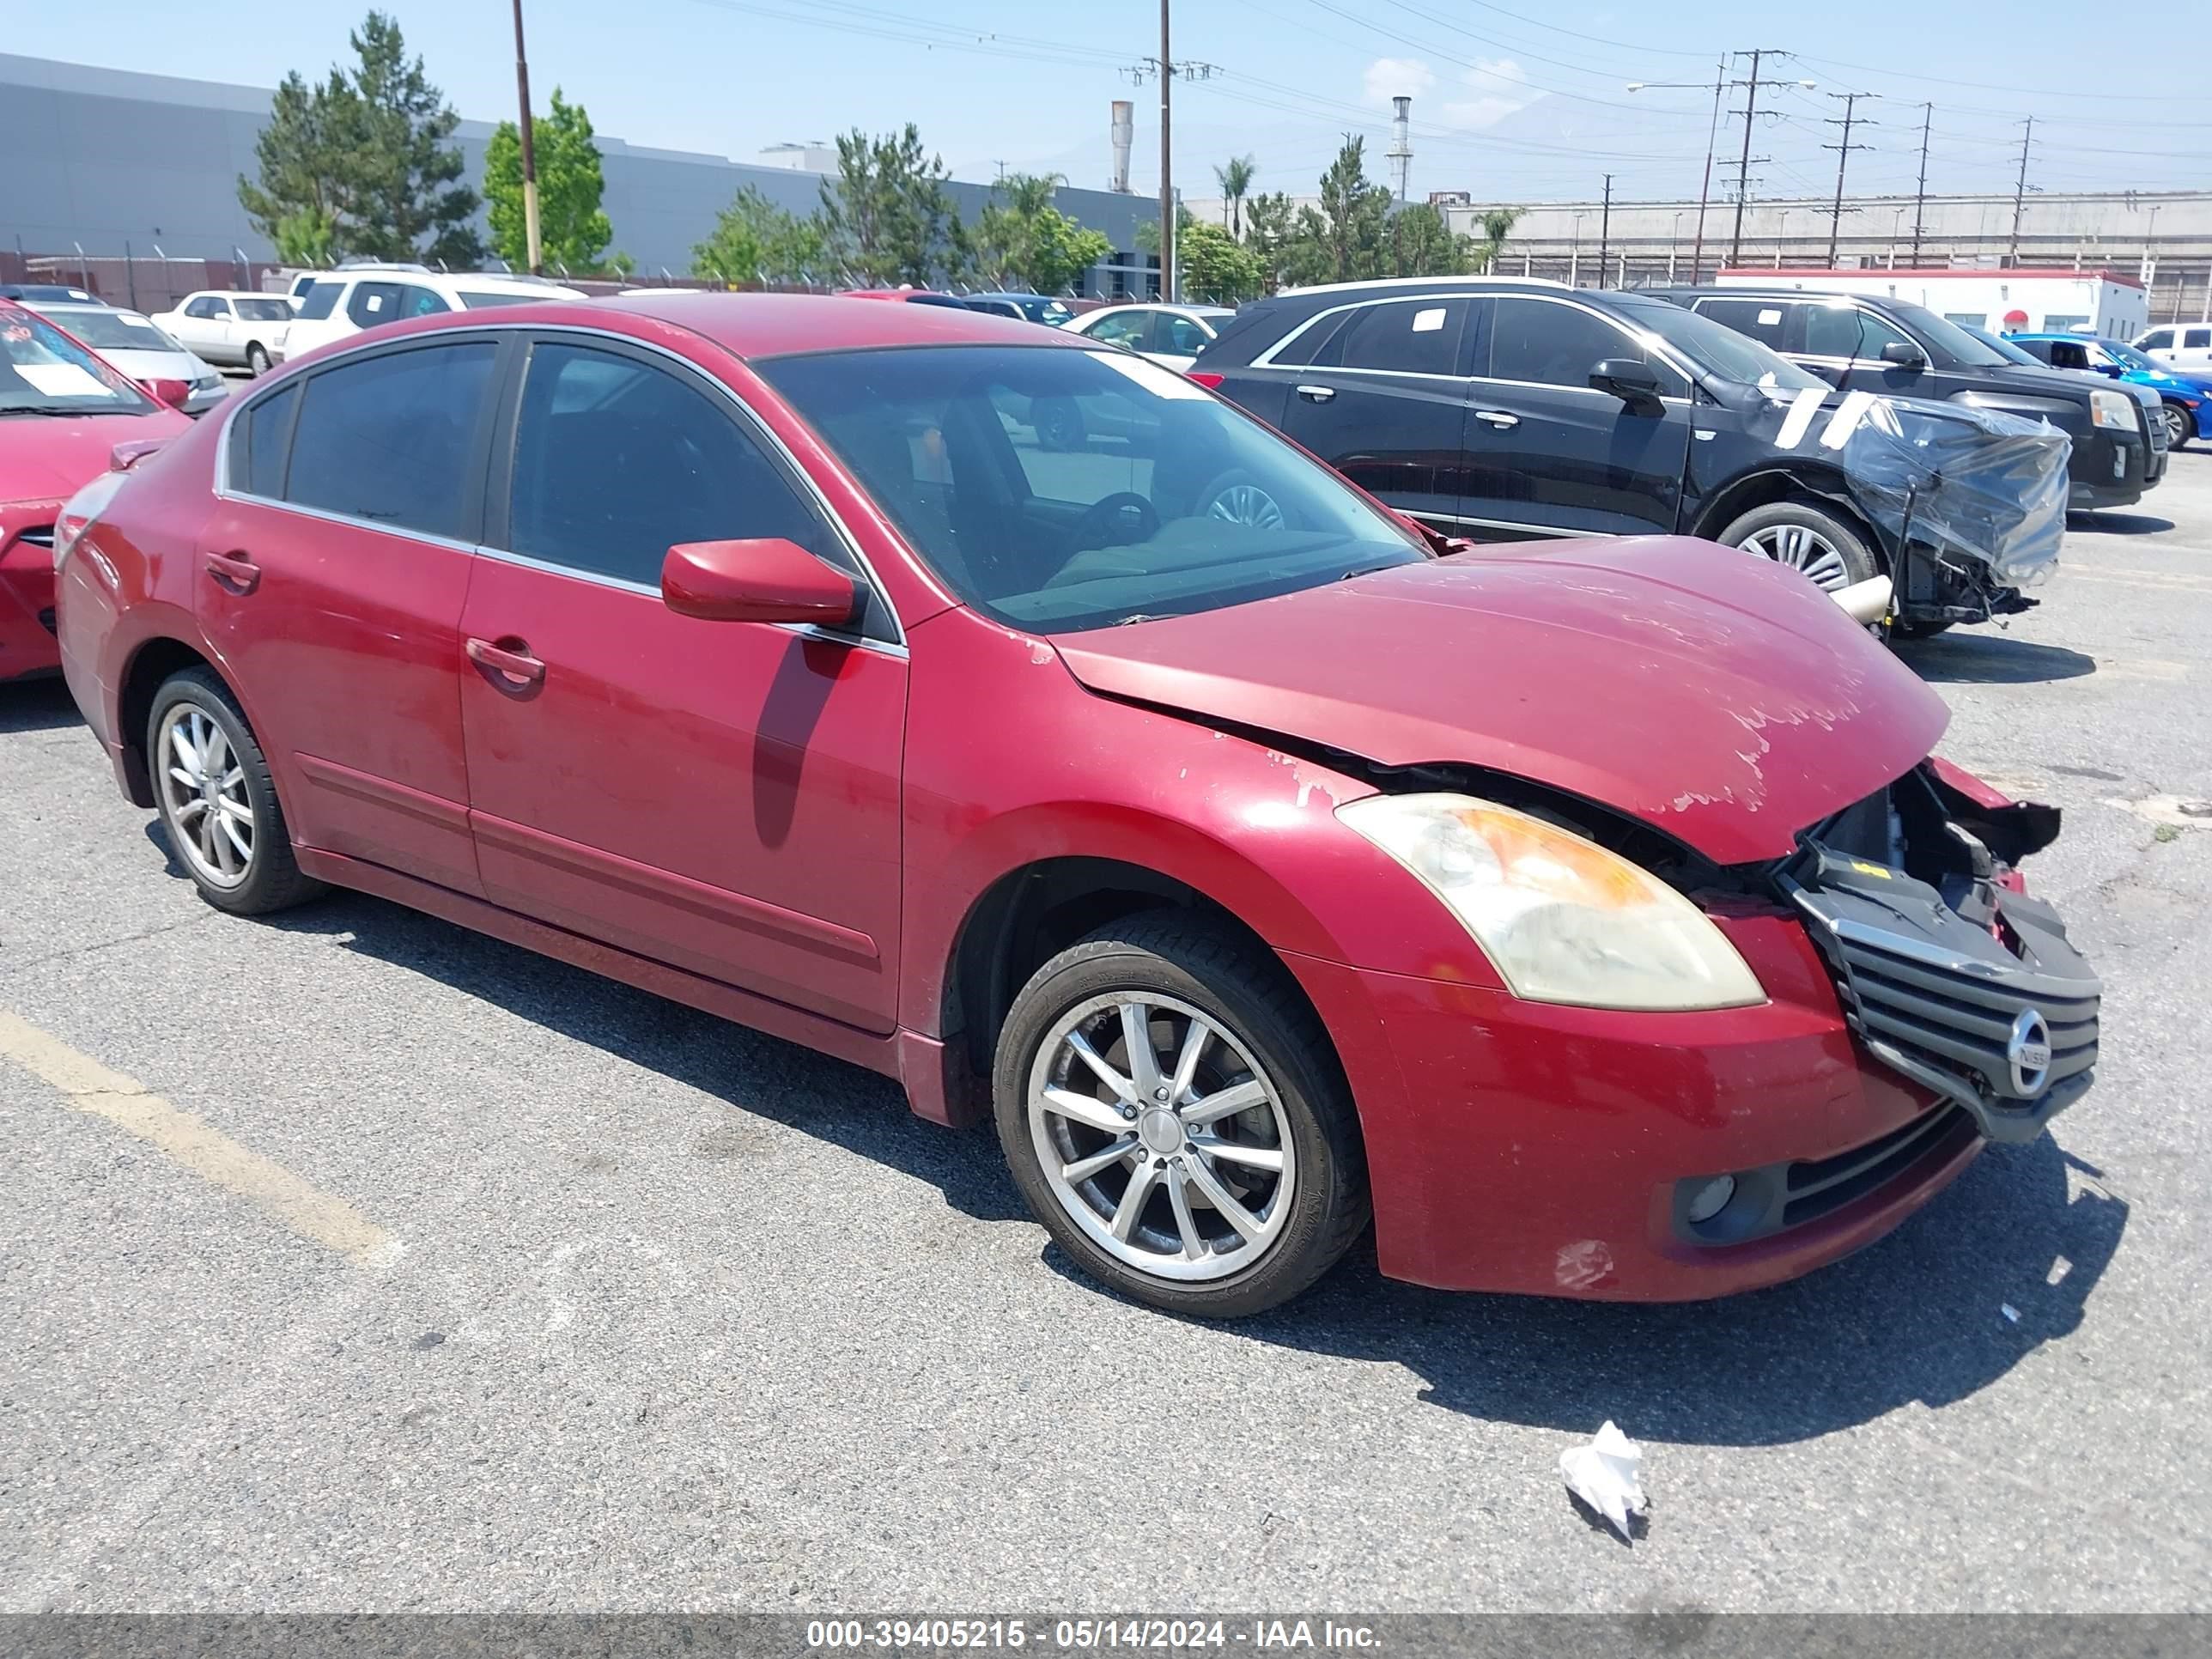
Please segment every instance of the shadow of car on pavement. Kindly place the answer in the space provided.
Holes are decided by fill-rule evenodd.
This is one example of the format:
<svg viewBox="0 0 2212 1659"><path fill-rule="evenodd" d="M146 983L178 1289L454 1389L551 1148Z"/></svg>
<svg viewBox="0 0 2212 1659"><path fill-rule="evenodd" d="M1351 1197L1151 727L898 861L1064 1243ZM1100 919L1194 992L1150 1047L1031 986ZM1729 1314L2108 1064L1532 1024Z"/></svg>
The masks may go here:
<svg viewBox="0 0 2212 1659"><path fill-rule="evenodd" d="M2063 680L2094 674L2098 666L2094 657L2065 647L2043 644L1979 629L1971 632L1956 629L1927 639L1894 641L1895 655L1924 680L1939 684L2021 684Z"/></svg>
<svg viewBox="0 0 2212 1659"><path fill-rule="evenodd" d="M1636 1438L1683 1443L1770 1446L1833 1433L1914 1403L1939 1407L1987 1388L2039 1346L2074 1331L2127 1225L2128 1205L2049 1133L2024 1146L1991 1146L1950 1188L1884 1240L1796 1282L1712 1303L1638 1304L1437 1291L1382 1279L1370 1237L1313 1290L1285 1308L1222 1328L1250 1341L1405 1367L1425 1402L1471 1416L1587 1434L1611 1417ZM269 920L267 926L331 937L351 950L423 975L577 1042L588 1043L729 1103L936 1186L952 1206L974 1218L1030 1224L988 1123L952 1133L912 1115L896 1085L872 1073L378 898L343 892ZM1104 1298L1117 1294L1097 1285L1039 1233L1038 1261Z"/></svg>
<svg viewBox="0 0 2212 1659"><path fill-rule="evenodd" d="M82 726L82 720L63 680L58 676L0 682L0 735L47 731Z"/></svg>

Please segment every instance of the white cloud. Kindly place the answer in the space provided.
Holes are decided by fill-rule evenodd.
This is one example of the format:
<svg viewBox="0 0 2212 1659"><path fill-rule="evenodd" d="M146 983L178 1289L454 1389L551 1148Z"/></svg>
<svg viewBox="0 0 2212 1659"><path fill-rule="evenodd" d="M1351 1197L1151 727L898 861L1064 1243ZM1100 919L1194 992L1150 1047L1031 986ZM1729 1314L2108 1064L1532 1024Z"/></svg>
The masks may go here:
<svg viewBox="0 0 2212 1659"><path fill-rule="evenodd" d="M1445 102L1443 119L1449 125L1479 129L1487 128L1547 96L1543 91L1528 86L1527 73L1516 62L1510 59L1480 60L1461 76L1459 86L1470 95Z"/></svg>
<svg viewBox="0 0 2212 1659"><path fill-rule="evenodd" d="M1435 85L1436 76L1424 61L1405 58L1381 58L1371 62L1364 72L1363 82L1366 101L1377 106L1388 107L1393 97L1402 95L1419 96Z"/></svg>

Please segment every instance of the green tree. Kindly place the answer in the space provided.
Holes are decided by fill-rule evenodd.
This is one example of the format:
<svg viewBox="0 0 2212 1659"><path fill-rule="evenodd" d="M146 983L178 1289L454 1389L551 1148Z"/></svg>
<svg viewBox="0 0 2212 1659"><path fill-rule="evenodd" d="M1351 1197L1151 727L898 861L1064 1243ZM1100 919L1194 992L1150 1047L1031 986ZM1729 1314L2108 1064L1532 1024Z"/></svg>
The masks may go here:
<svg viewBox="0 0 2212 1659"><path fill-rule="evenodd" d="M459 118L426 77L420 56L410 58L398 25L387 15L372 10L349 38L357 62L350 70L334 67L326 81L312 86L296 72L288 75L273 97L270 121L256 141L258 180L239 179L239 198L258 230L299 252L321 248L328 258L356 254L392 259L428 258L465 267L480 260L483 250L472 222L479 198L460 179L465 166L459 150L447 147Z"/></svg>
<svg viewBox="0 0 2212 1659"><path fill-rule="evenodd" d="M336 221L327 210L306 206L282 215L276 220L270 234L279 260L288 265L322 268L331 264L335 256Z"/></svg>
<svg viewBox="0 0 2212 1659"><path fill-rule="evenodd" d="M1364 137L1348 136L1337 158L1320 178L1320 205L1299 210L1297 237L1291 251L1291 270L1300 282L1340 282L1376 278L1384 275L1388 260L1387 225L1392 199L1387 188L1368 179L1364 170Z"/></svg>
<svg viewBox="0 0 2212 1659"><path fill-rule="evenodd" d="M1392 274L1401 277L1462 274L1469 269L1474 249L1467 238L1453 234L1441 210L1427 203L1405 206L1392 215L1389 222L1389 247Z"/></svg>
<svg viewBox="0 0 2212 1659"><path fill-rule="evenodd" d="M1287 266L1291 251L1297 234L1297 214L1288 196L1285 191L1253 198L1247 207L1245 244L1261 264L1266 285L1270 291L1287 279Z"/></svg>
<svg viewBox="0 0 2212 1659"><path fill-rule="evenodd" d="M1224 222L1237 239L1243 239L1243 205L1256 175L1256 159L1249 155L1230 160L1214 169L1224 198Z"/></svg>
<svg viewBox="0 0 2212 1659"><path fill-rule="evenodd" d="M984 206L969 240L975 270L983 281L1002 284L1024 284L1036 292L1052 294L1071 289L1084 272L1111 252L1111 243L1103 234L1084 227L1053 205L1060 175L1008 174L994 190L994 200Z"/></svg>
<svg viewBox="0 0 2212 1659"><path fill-rule="evenodd" d="M552 92L549 113L533 122L533 149L538 183L542 254L544 263L581 271L597 268L612 234L611 223L601 205L604 189L601 158L589 117L581 106L567 103L558 85ZM486 148L484 188L493 247L508 264L520 270L527 264L528 251L519 127L509 120L498 125Z"/></svg>
<svg viewBox="0 0 2212 1659"><path fill-rule="evenodd" d="M1479 250L1479 270L1485 273L1492 272L1502 253L1505 241L1521 216L1521 209L1499 208L1486 211L1480 220L1483 236Z"/></svg>
<svg viewBox="0 0 2212 1659"><path fill-rule="evenodd" d="M720 214L712 234L693 248L692 274L730 283L790 283L802 282L822 271L828 259L823 224L817 214L802 217L769 201L757 187L747 185Z"/></svg>
<svg viewBox="0 0 2212 1659"><path fill-rule="evenodd" d="M1195 302L1229 305L1255 298L1265 291L1267 271L1259 256L1221 228L1204 222L1193 222L1177 230L1177 256L1185 296Z"/></svg>
<svg viewBox="0 0 2212 1659"><path fill-rule="evenodd" d="M959 275L968 243L945 186L949 175L939 156L925 156L917 126L909 122L901 132L872 139L857 129L838 138L839 174L821 185L821 216L830 252L853 275L870 283L927 285L941 271L950 277Z"/></svg>

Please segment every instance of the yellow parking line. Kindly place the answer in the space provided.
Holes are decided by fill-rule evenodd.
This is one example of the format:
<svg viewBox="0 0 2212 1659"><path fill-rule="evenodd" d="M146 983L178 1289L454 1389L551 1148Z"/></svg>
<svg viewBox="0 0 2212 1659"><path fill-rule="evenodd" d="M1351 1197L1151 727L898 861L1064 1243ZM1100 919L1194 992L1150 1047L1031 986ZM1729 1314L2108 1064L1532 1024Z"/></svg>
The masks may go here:
<svg viewBox="0 0 2212 1659"><path fill-rule="evenodd" d="M287 1169L222 1133L195 1114L183 1110L5 1010L0 1010L0 1054L48 1084L75 1109L108 1120L214 1184L247 1200L300 1235L366 1266L386 1261L398 1253L398 1243L344 1200L321 1191Z"/></svg>

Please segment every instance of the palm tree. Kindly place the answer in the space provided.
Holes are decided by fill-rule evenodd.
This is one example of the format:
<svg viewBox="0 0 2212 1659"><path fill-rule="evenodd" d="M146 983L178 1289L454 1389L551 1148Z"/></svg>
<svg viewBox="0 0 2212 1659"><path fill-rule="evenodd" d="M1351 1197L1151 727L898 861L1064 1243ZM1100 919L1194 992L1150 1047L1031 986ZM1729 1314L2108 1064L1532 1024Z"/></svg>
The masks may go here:
<svg viewBox="0 0 2212 1659"><path fill-rule="evenodd" d="M1521 215L1521 210L1499 208L1484 212L1480 221L1484 240L1481 269L1485 274L1492 274L1507 238Z"/></svg>
<svg viewBox="0 0 2212 1659"><path fill-rule="evenodd" d="M1242 236L1242 205L1256 176L1256 161L1252 155L1233 158L1214 169L1224 198L1224 222L1240 240Z"/></svg>

